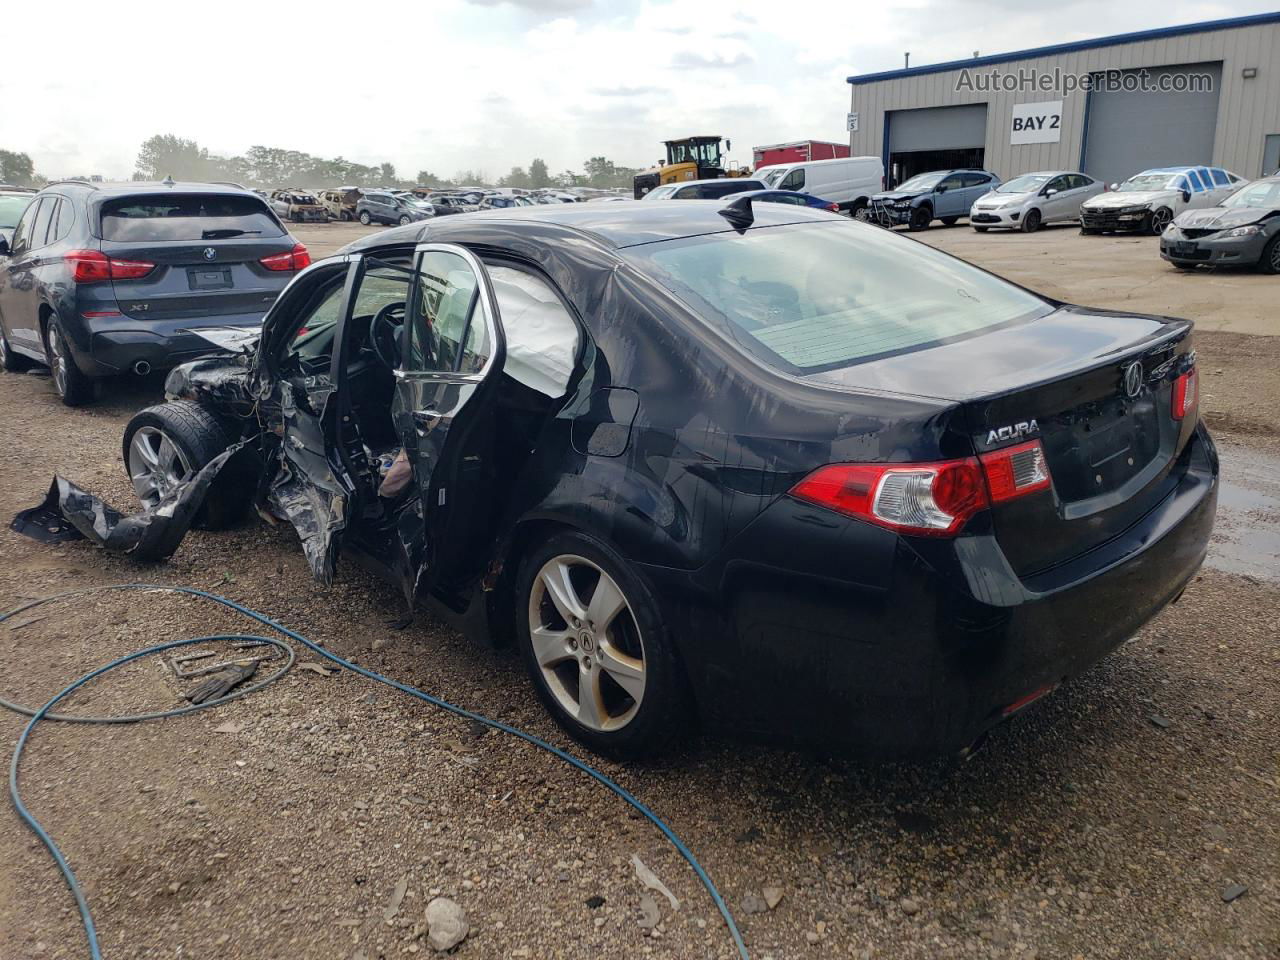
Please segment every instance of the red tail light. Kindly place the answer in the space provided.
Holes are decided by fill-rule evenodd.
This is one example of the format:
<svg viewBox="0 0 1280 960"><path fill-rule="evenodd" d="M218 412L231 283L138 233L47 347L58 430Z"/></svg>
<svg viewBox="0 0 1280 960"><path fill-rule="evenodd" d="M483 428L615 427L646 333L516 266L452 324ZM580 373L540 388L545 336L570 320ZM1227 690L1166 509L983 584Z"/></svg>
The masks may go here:
<svg viewBox="0 0 1280 960"><path fill-rule="evenodd" d="M262 266L269 270L276 271L299 271L310 265L311 261L309 253L304 245L300 243L294 246L291 251L270 256L263 258L259 261Z"/></svg>
<svg viewBox="0 0 1280 960"><path fill-rule="evenodd" d="M1028 443L1002 449L981 455L980 460L986 477L988 489L992 503L1004 502L1050 487L1051 481L1048 466L1040 441L1036 440Z"/></svg>
<svg viewBox="0 0 1280 960"><path fill-rule="evenodd" d="M1173 418L1181 420L1195 409L1198 401L1198 373L1197 368L1193 367L1178 377L1173 386L1171 413Z"/></svg>
<svg viewBox="0 0 1280 960"><path fill-rule="evenodd" d="M838 464L823 467L806 477L790 491L794 497L888 528L921 535L948 536L955 534L974 513L986 507L988 501L978 460L970 459L928 464L880 464L872 465Z"/></svg>
<svg viewBox="0 0 1280 960"><path fill-rule="evenodd" d="M834 202L827 204L826 209L832 212L839 212L840 210L839 204Z"/></svg>
<svg viewBox="0 0 1280 960"><path fill-rule="evenodd" d="M836 464L822 467L803 479L790 492L792 496L880 526L916 535L949 536L957 534L974 514L990 506L1046 489L1052 484L1048 468L1039 440L970 458L927 464Z"/></svg>
<svg viewBox="0 0 1280 960"><path fill-rule="evenodd" d="M72 280L77 284L102 282L125 279L138 279L146 276L155 268L155 264L150 262L109 258L99 250L74 250L66 253L63 258L72 268Z"/></svg>

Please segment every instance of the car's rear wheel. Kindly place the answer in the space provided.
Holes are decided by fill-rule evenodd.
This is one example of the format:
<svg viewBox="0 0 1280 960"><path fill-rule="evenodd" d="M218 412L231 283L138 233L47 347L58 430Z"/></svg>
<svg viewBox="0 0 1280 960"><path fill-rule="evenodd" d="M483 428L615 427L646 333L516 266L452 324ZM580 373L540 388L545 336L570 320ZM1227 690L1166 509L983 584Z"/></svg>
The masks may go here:
<svg viewBox="0 0 1280 960"><path fill-rule="evenodd" d="M557 534L523 560L517 581L517 631L526 665L538 695L557 723L576 739L599 752L622 755L655 753L688 727L690 696L685 678L657 604L646 584L609 547L582 533L568 532Z"/></svg>
<svg viewBox="0 0 1280 960"><path fill-rule="evenodd" d="M932 211L923 207L917 207L911 213L908 226L910 231L920 231L928 228L932 220Z"/></svg>
<svg viewBox="0 0 1280 960"><path fill-rule="evenodd" d="M942 223L947 227L954 226L960 218L957 216L949 216L947 217L940 218Z"/></svg>
<svg viewBox="0 0 1280 960"><path fill-rule="evenodd" d="M26 358L13 352L9 345L2 327L0 327L0 368L7 372L21 372L27 368L29 364Z"/></svg>
<svg viewBox="0 0 1280 960"><path fill-rule="evenodd" d="M1168 208L1162 207L1152 212L1148 220L1147 225L1150 233L1156 236L1161 235L1172 220L1172 213Z"/></svg>
<svg viewBox="0 0 1280 960"><path fill-rule="evenodd" d="M123 440L123 457L127 472L136 494L146 507L156 507L167 493L191 478L229 446L228 437L218 420L205 408L192 401L177 400L146 408L134 416L127 425ZM195 525L207 529L222 529L232 525L243 515L250 500L245 484L232 476L234 464L229 464L210 487L204 503L196 517Z"/></svg>
<svg viewBox="0 0 1280 960"><path fill-rule="evenodd" d="M1035 232L1041 224L1041 213L1036 209L1031 209L1024 217L1021 225L1023 232L1030 233Z"/></svg>
<svg viewBox="0 0 1280 960"><path fill-rule="evenodd" d="M366 211L362 211L359 215L359 222L363 225L368 226L371 222L370 214Z"/></svg>
<svg viewBox="0 0 1280 960"><path fill-rule="evenodd" d="M867 223L873 219L869 204L864 200L859 200L854 202L849 211L850 218Z"/></svg>
<svg viewBox="0 0 1280 960"><path fill-rule="evenodd" d="M398 223L402 226L409 224L411 221L410 217L406 215L402 215L399 219Z"/></svg>
<svg viewBox="0 0 1280 960"><path fill-rule="evenodd" d="M1272 238L1264 249L1259 262L1259 267L1262 272L1269 274L1280 274L1280 233Z"/></svg>
<svg viewBox="0 0 1280 960"><path fill-rule="evenodd" d="M95 394L94 382L79 369L72 355L60 323L56 318L51 318L46 327L46 355L55 391L66 406L75 407L91 402Z"/></svg>

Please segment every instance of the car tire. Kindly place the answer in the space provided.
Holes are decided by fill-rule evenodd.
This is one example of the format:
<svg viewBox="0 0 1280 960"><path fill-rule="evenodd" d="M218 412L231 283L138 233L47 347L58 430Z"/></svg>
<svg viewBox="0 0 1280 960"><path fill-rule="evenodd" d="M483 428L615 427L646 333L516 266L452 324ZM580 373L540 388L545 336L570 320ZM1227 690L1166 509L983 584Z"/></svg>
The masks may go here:
<svg viewBox="0 0 1280 960"><path fill-rule="evenodd" d="M860 199L852 203L848 209L848 215L853 219L864 222L868 222L873 218L867 201Z"/></svg>
<svg viewBox="0 0 1280 960"><path fill-rule="evenodd" d="M0 368L7 372L17 373L25 371L30 366L27 358L15 353L9 345L2 326L0 326Z"/></svg>
<svg viewBox="0 0 1280 960"><path fill-rule="evenodd" d="M943 225L950 227L956 225L961 217L955 216L946 217L940 218Z"/></svg>
<svg viewBox="0 0 1280 960"><path fill-rule="evenodd" d="M1155 236L1160 236L1173 218L1172 211L1165 207L1161 207L1151 213L1148 217L1146 221L1147 232Z"/></svg>
<svg viewBox="0 0 1280 960"><path fill-rule="evenodd" d="M80 370L71 352L59 320L55 317L49 320L45 330L46 355L55 391L65 406L76 407L92 402L96 394L95 381Z"/></svg>
<svg viewBox="0 0 1280 960"><path fill-rule="evenodd" d="M613 756L644 756L661 752L677 735L688 732L692 715L692 698L686 677L652 591L621 557L600 541L579 532L561 532L525 556L518 573L516 589L516 632L522 655L537 695L553 718L570 736L597 752ZM586 615L606 582L613 612L607 625L593 627ZM591 701L584 700L583 679L590 680ZM601 650L616 669L601 668ZM534 630L543 631L535 649ZM577 611L579 619L560 611Z"/></svg>
<svg viewBox="0 0 1280 960"><path fill-rule="evenodd" d="M1259 268L1261 272L1272 275L1280 274L1280 234L1273 236L1264 249L1259 262Z"/></svg>
<svg viewBox="0 0 1280 960"><path fill-rule="evenodd" d="M407 225L412 221L407 215L402 215L399 219L398 223L402 226Z"/></svg>
<svg viewBox="0 0 1280 960"><path fill-rule="evenodd" d="M362 225L367 226L371 224L371 218L368 211L362 211L359 215L359 221Z"/></svg>
<svg viewBox="0 0 1280 960"><path fill-rule="evenodd" d="M974 226L973 228L976 232L980 233L984 233L988 232L989 228L985 226Z"/></svg>
<svg viewBox="0 0 1280 960"><path fill-rule="evenodd" d="M140 500L147 506L154 506L170 486L195 474L229 446L230 440L218 419L204 407L193 401L177 399L141 410L127 424L122 443L122 456L127 474ZM208 530L226 529L240 520L252 498L245 491L254 489L233 463L226 465L210 487L193 525ZM149 487L151 494L144 492L144 487Z"/></svg>
<svg viewBox="0 0 1280 960"><path fill-rule="evenodd" d="M911 232L916 232L924 230L928 228L933 220L932 211L924 207L917 207L912 210L909 221L908 228Z"/></svg>
<svg viewBox="0 0 1280 960"><path fill-rule="evenodd" d="M1026 233L1032 233L1036 231L1041 224L1041 215L1039 211L1033 208L1024 217L1021 224L1022 231Z"/></svg>

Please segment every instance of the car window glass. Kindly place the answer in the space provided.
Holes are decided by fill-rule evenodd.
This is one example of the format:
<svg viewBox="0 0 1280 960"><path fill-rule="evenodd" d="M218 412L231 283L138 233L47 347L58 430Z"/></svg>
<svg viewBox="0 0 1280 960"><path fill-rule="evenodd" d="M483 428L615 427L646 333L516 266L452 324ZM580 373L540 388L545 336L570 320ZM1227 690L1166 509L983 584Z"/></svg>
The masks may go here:
<svg viewBox="0 0 1280 960"><path fill-rule="evenodd" d="M483 365L490 351L488 332L480 303L478 279L470 266L462 257L447 251L428 251L422 255L417 268L415 301L409 317L410 329L406 368L411 371L432 372L477 372Z"/></svg>
<svg viewBox="0 0 1280 960"><path fill-rule="evenodd" d="M1070 182L1070 178L1066 176L1060 176L1051 180L1046 186L1046 190L1054 190L1060 192L1071 189Z"/></svg>
<svg viewBox="0 0 1280 960"><path fill-rule="evenodd" d="M1187 178L1185 175L1177 178L1173 185L1174 189L1186 192L1191 192L1191 186L1188 176Z"/></svg>
<svg viewBox="0 0 1280 960"><path fill-rule="evenodd" d="M797 168L787 175L787 176L781 185L781 189L794 190L800 190L804 188L806 181L804 168Z"/></svg>
<svg viewBox="0 0 1280 960"><path fill-rule="evenodd" d="M966 187L982 186L988 183L989 179L986 175L978 173L970 173L964 175L963 180Z"/></svg>
<svg viewBox="0 0 1280 960"><path fill-rule="evenodd" d="M73 204L69 199L63 198L59 206L58 220L51 241L61 241L67 237L74 222L75 217Z"/></svg>
<svg viewBox="0 0 1280 960"><path fill-rule="evenodd" d="M47 245L56 241L57 237L58 225L61 209L68 204L63 198L54 198L52 207L49 216L48 225L43 245Z"/></svg>
<svg viewBox="0 0 1280 960"><path fill-rule="evenodd" d="M1203 192L1206 188L1201 179L1198 171L1193 170L1187 172L1187 177L1191 183L1191 187L1194 192Z"/></svg>
<svg viewBox="0 0 1280 960"><path fill-rule="evenodd" d="M963 181L959 175L952 175L943 179L939 186L948 189L954 189L961 186Z"/></svg>
<svg viewBox="0 0 1280 960"><path fill-rule="evenodd" d="M341 306L344 275L333 280L317 294L310 308L304 312L304 318L294 334L285 352L285 366L317 374L327 369L328 360L331 355Z"/></svg>
<svg viewBox="0 0 1280 960"><path fill-rule="evenodd" d="M997 326L1043 316L1054 308L1038 297L927 246L881 231L866 232L834 219L829 223L815 223L644 244L620 253L686 303L694 315L703 318L752 353L790 373L845 366L879 356L922 349L959 337L971 336Z"/></svg>
<svg viewBox="0 0 1280 960"><path fill-rule="evenodd" d="M1203 183L1205 189L1210 189L1212 185L1211 175L1209 170L1206 168L1197 168L1195 172Z"/></svg>
<svg viewBox="0 0 1280 960"><path fill-rule="evenodd" d="M102 239L121 241L174 242L241 237L283 237L285 232L260 198L246 194L167 194L124 197L103 203L101 214Z"/></svg>
<svg viewBox="0 0 1280 960"><path fill-rule="evenodd" d="M32 225L38 213L40 205L43 203L43 199L36 199L24 212L15 230L12 246L12 252L16 254L21 250L27 248L27 240L30 234Z"/></svg>
<svg viewBox="0 0 1280 960"><path fill-rule="evenodd" d="M1218 186L1224 186L1229 185L1229 181L1226 172L1219 168L1212 168L1211 173L1214 184Z"/></svg>
<svg viewBox="0 0 1280 960"><path fill-rule="evenodd" d="M53 212L57 204L57 197L45 197L42 202L32 228L30 243L32 249L37 249L44 246L49 223Z"/></svg>

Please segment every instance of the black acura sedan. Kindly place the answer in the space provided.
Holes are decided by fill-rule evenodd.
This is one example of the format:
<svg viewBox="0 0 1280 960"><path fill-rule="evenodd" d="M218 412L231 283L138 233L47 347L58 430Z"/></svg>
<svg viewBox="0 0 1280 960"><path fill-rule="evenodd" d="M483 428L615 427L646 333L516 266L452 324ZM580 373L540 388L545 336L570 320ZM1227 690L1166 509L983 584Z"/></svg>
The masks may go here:
<svg viewBox="0 0 1280 960"><path fill-rule="evenodd" d="M959 749L1113 650L1183 591L1204 558L1217 503L1217 456L1198 414L1191 322L1074 307L1036 295L910 239L799 206L723 202L541 206L430 221L367 237L299 274L268 313L260 340L237 355L186 363L168 377L168 402L137 414L123 439L126 464L151 519L163 530L188 490L198 489L206 525L229 523L249 502L296 527L316 578L328 582L345 550L487 643L515 642L544 704L569 733L599 751L652 751L700 722L741 737L820 743L826 749L899 756Z"/></svg>

